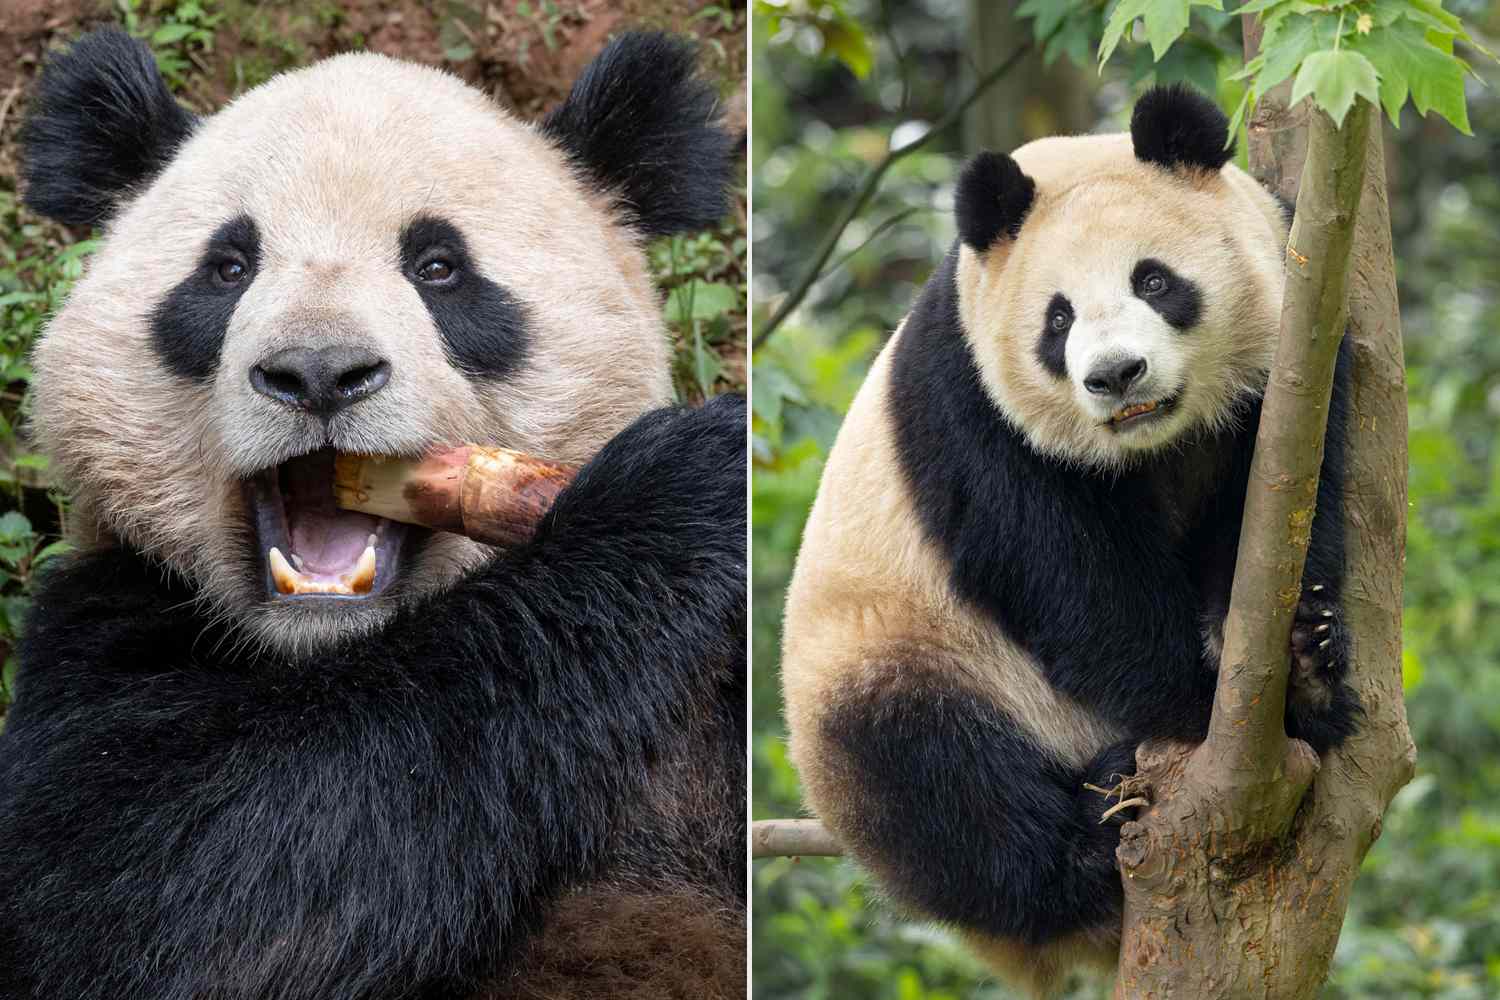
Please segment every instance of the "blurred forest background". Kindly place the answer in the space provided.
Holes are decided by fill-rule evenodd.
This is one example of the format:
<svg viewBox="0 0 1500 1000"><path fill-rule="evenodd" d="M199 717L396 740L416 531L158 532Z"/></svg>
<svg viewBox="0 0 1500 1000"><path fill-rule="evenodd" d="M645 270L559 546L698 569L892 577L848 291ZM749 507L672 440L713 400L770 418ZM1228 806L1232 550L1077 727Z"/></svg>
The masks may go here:
<svg viewBox="0 0 1500 1000"><path fill-rule="evenodd" d="M952 184L964 156L983 147L1007 150L1042 134L1124 129L1136 94L1154 81L1188 80L1233 109L1242 91L1228 78L1243 65L1239 17L1195 7L1192 30L1155 65L1147 45L1124 43L1099 74L1094 67L1103 6L1066 18L1044 53L1031 53L949 129L932 130L985 73L998 65L1066 4L1029 0L1019 8L989 0L755 0L753 10L753 295L757 331L799 291L815 250L881 158L931 133L930 140L889 167L876 194L842 234L825 274L754 352L753 812L756 819L801 815L798 780L786 757L777 672L781 604L805 517L833 434L868 365L954 237ZM1500 448L1500 72L1481 58L1467 87L1473 138L1406 108L1399 131L1384 121L1394 238L1409 377L1411 503L1405 589L1405 684L1410 723L1419 748L1418 777L1396 797L1362 872L1325 996L1332 998L1433 998L1475 1000L1500 996ZM1012 996L936 927L904 922L883 907L849 862L775 858L754 865L754 996L761 998L1003 998ZM1491 50L1500 31L1500 2L1446 0ZM1072 996L1100 997L1099 984L1083 983Z"/></svg>
<svg viewBox="0 0 1500 1000"><path fill-rule="evenodd" d="M19 203L17 138L32 82L49 50L60 48L91 28L114 22L146 42L178 99L197 112L209 112L275 74L345 50L369 50L446 68L526 119L539 118L560 101L579 72L615 33L633 28L668 30L698 38L702 71L719 85L730 130L742 135L746 126L746 12L743 3L706 3L701 0L77 0L0 0L0 726L3 721L16 661L10 652L27 608L33 574L67 545L59 540L67 514L66 498L49 483L45 457L31 452L25 437L31 346L49 315L62 302L96 244L88 229L70 229L31 214ZM731 212L719 226L704 232L656 240L649 246L650 263L664 291L663 308L674 349L674 379L680 399L692 403L719 392L746 389L746 191L737 184Z"/></svg>

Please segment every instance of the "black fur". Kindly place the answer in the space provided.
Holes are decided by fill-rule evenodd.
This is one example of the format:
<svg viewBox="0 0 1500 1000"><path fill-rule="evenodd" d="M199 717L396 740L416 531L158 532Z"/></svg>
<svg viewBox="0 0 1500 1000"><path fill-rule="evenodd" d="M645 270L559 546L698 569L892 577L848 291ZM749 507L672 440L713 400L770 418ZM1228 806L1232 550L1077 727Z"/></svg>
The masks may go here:
<svg viewBox="0 0 1500 1000"><path fill-rule="evenodd" d="M216 371L224 338L240 298L253 281L262 259L260 233L253 219L243 214L221 224L210 238L194 271L175 286L151 311L149 320L152 346L165 367L178 376L194 380L209 380ZM237 261L247 268L246 276L237 283L229 284L219 278L219 267L227 261Z"/></svg>
<svg viewBox="0 0 1500 1000"><path fill-rule="evenodd" d="M197 119L173 99L146 45L115 28L103 28L81 37L66 54L51 58L41 76L21 136L26 205L35 212L75 226L103 222L123 200L164 168L196 126Z"/></svg>
<svg viewBox="0 0 1500 1000"><path fill-rule="evenodd" d="M742 736L745 626L744 402L720 398L700 410L652 412L612 440L559 498L529 545L504 553L445 592L404 611L379 633L298 662L243 649L190 600L190 590L127 550L77 556L46 577L23 641L17 699L0 739L0 990L5 1000L325 1000L431 1000L469 997L501 973L562 891L597 877L641 836L661 789L650 777L697 765L702 747ZM693 874L709 890L732 900L743 891L743 854L737 863ZM741 852L744 830L724 822Z"/></svg>
<svg viewBox="0 0 1500 1000"><path fill-rule="evenodd" d="M856 855L879 858L879 871L896 898L930 916L967 928L1037 944L1077 928L1118 922L1123 896L1114 857L1121 821L1099 823L1107 804L1085 782L1109 788L1135 768L1132 749L1112 748L1084 770L1067 765L1037 744L1022 725L987 700L954 685L962 670L952 665L893 663L874 672L904 678L899 690L870 692L831 708L820 724L832 752L831 769L861 775L862 821L850 827Z"/></svg>
<svg viewBox="0 0 1500 1000"><path fill-rule="evenodd" d="M401 233L399 255L404 276L415 286L441 335L452 363L472 377L500 378L516 370L526 359L529 343L526 308L513 294L483 276L475 266L462 233L447 220L425 215L410 222ZM416 272L425 264L439 259L453 265L452 275L443 282L422 281Z"/></svg>
<svg viewBox="0 0 1500 1000"><path fill-rule="evenodd" d="M1130 278L1133 294L1145 301L1172 326L1179 330L1187 330L1197 325L1202 312L1202 294L1196 283L1160 261L1152 258L1146 258L1137 263ZM1155 273L1166 280L1166 290L1153 294L1144 287L1146 279Z"/></svg>
<svg viewBox="0 0 1500 1000"><path fill-rule="evenodd" d="M954 586L1040 661L1053 685L1141 738L1153 735L1201 738L1211 706L1215 665L1204 661L1200 617L1209 608L1226 608L1260 400L1244 399L1236 429L1168 453L1131 471L1104 476L1038 454L995 408L979 382L978 367L962 334L953 279L956 255L951 252L928 284L907 322L894 360L890 400L898 451L925 532L950 559ZM1347 345L1341 351L1305 579L1338 595L1343 577L1342 489L1349 358ZM1190 486L1186 466L1193 459L1214 464Z"/></svg>
<svg viewBox="0 0 1500 1000"><path fill-rule="evenodd" d="M720 126L719 101L712 87L695 73L695 54L690 44L662 33L627 33L612 41L575 82L565 102L545 118L541 128L602 186L616 193L633 227L648 235L662 235L706 227L719 221L727 209L726 186L736 155L735 142Z"/></svg>
<svg viewBox="0 0 1500 1000"><path fill-rule="evenodd" d="M1079 773L1046 756L1028 735L1027 725L957 686L963 672L952 665L917 661L874 672L904 686L897 690L865 692L830 709L823 733L846 759L833 767L874 803L860 813L855 853L870 862L902 901L959 924L1037 943L1080 928L1113 928L1119 912L1119 878L1112 858L1119 831L1097 821L1110 802L1082 788L1085 780L1107 788L1134 770L1134 747L1153 736L1199 741L1206 732L1219 664L1204 650L1203 622L1221 620L1228 603L1260 400L1241 399L1236 429L1192 439L1124 473L1100 474L1040 455L991 403L963 333L957 307L956 246L931 278L907 321L894 357L888 401L899 459L924 533L945 554L955 590L1036 659L1052 685L1127 734ZM1340 352L1305 580L1314 606L1337 610L1344 572L1342 493L1350 363L1347 346ZM1346 681L1348 642L1318 648L1304 628L1287 714L1287 731L1325 752L1353 731L1360 708Z"/></svg>
<svg viewBox="0 0 1500 1000"><path fill-rule="evenodd" d="M1037 357L1044 369L1057 378L1067 377L1066 350L1068 335L1075 317L1071 302L1061 293L1054 293L1044 314L1043 328L1037 344ZM1053 329L1053 316L1064 317L1067 324L1061 329Z"/></svg>
<svg viewBox="0 0 1500 1000"><path fill-rule="evenodd" d="M1139 99L1133 111L1130 130L1137 159L1169 169L1198 168L1217 171L1233 157L1235 147L1228 140L1228 119L1213 101L1184 84L1152 87Z"/></svg>
<svg viewBox="0 0 1500 1000"><path fill-rule="evenodd" d="M1289 228L1294 220L1296 204L1294 200L1278 193L1275 197L1282 214L1284 221Z"/></svg>
<svg viewBox="0 0 1500 1000"><path fill-rule="evenodd" d="M981 152L973 157L963 168L956 187L955 212L960 238L976 252L985 253L1000 237L1015 238L1034 201L1035 184L1011 157L1003 153Z"/></svg>

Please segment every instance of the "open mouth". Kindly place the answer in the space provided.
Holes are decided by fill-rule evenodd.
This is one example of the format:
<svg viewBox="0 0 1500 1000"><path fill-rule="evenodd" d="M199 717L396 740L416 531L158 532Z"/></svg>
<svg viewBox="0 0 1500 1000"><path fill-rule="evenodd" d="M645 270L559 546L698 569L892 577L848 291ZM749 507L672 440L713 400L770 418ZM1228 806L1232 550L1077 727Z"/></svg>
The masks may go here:
<svg viewBox="0 0 1500 1000"><path fill-rule="evenodd" d="M1119 430L1126 427L1138 427L1166 417L1178 403L1180 397L1180 393L1158 400L1133 403L1116 410L1105 424L1112 430Z"/></svg>
<svg viewBox="0 0 1500 1000"><path fill-rule="evenodd" d="M256 541L268 595L276 599L332 598L360 600L380 595L397 579L406 543L415 530L395 521L338 508L333 495L335 451L326 448L260 472L246 482L246 492L255 527Z"/></svg>

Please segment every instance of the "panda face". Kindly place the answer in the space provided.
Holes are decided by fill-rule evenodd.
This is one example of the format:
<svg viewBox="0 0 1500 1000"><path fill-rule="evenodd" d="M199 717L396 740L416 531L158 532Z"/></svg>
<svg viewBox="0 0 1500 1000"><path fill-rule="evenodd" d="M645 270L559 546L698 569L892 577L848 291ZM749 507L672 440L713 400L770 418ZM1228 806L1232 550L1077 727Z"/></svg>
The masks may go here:
<svg viewBox="0 0 1500 1000"><path fill-rule="evenodd" d="M1151 450L1169 442L1206 415L1201 404L1219 405L1216 391L1202 382L1222 380L1212 359L1221 349L1219 317L1203 291L1206 277L1194 262L1214 237L1156 239L1121 207L1127 191L1100 189L1039 226L1030 245L1066 246L1066 231L1087 216L1100 224L1086 226L1059 257L1061 268L1044 259L1033 262L1024 281L1039 282L1036 296L1027 296L1029 305L1045 296L1029 332L1038 373L1032 384L1040 391L1052 390L1058 407L1074 409L1078 421L1096 426L1101 446L1125 453Z"/></svg>
<svg viewBox="0 0 1500 1000"><path fill-rule="evenodd" d="M1138 160L1127 135L1042 140L1016 152L1010 190L1020 177L1031 186L1012 235L994 224L961 248L957 277L962 325L989 397L1037 450L1070 462L1106 469L1126 467L1201 430L1217 429L1241 418L1245 394L1262 389L1280 325L1280 249L1286 234L1272 198L1232 166L1180 172Z"/></svg>
<svg viewBox="0 0 1500 1000"><path fill-rule="evenodd" d="M74 495L78 517L96 539L128 541L198 585L205 600L262 641L299 652L377 625L404 599L436 589L491 552L473 542L335 508L332 499L333 462L339 452L414 457L437 445L477 441L581 463L635 416L670 399L666 339L636 230L624 224L616 192L600 189L555 137L513 119L457 79L428 68L361 53L276 78L204 121L113 218L101 246L37 349L36 431Z"/></svg>

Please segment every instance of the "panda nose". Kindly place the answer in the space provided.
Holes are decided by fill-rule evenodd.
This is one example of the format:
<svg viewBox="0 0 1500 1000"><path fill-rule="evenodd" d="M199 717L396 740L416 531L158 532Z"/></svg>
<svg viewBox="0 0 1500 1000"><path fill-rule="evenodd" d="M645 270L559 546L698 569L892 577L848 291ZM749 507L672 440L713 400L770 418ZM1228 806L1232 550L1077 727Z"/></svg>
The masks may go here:
<svg viewBox="0 0 1500 1000"><path fill-rule="evenodd" d="M366 349L350 345L336 345L317 349L298 347L283 349L264 358L250 369L249 380L256 391L279 402L326 417L376 393L389 381L391 367L389 363Z"/></svg>
<svg viewBox="0 0 1500 1000"><path fill-rule="evenodd" d="M1148 365L1146 359L1137 357L1111 360L1095 367L1084 380L1084 387L1092 394L1121 396L1146 373Z"/></svg>

